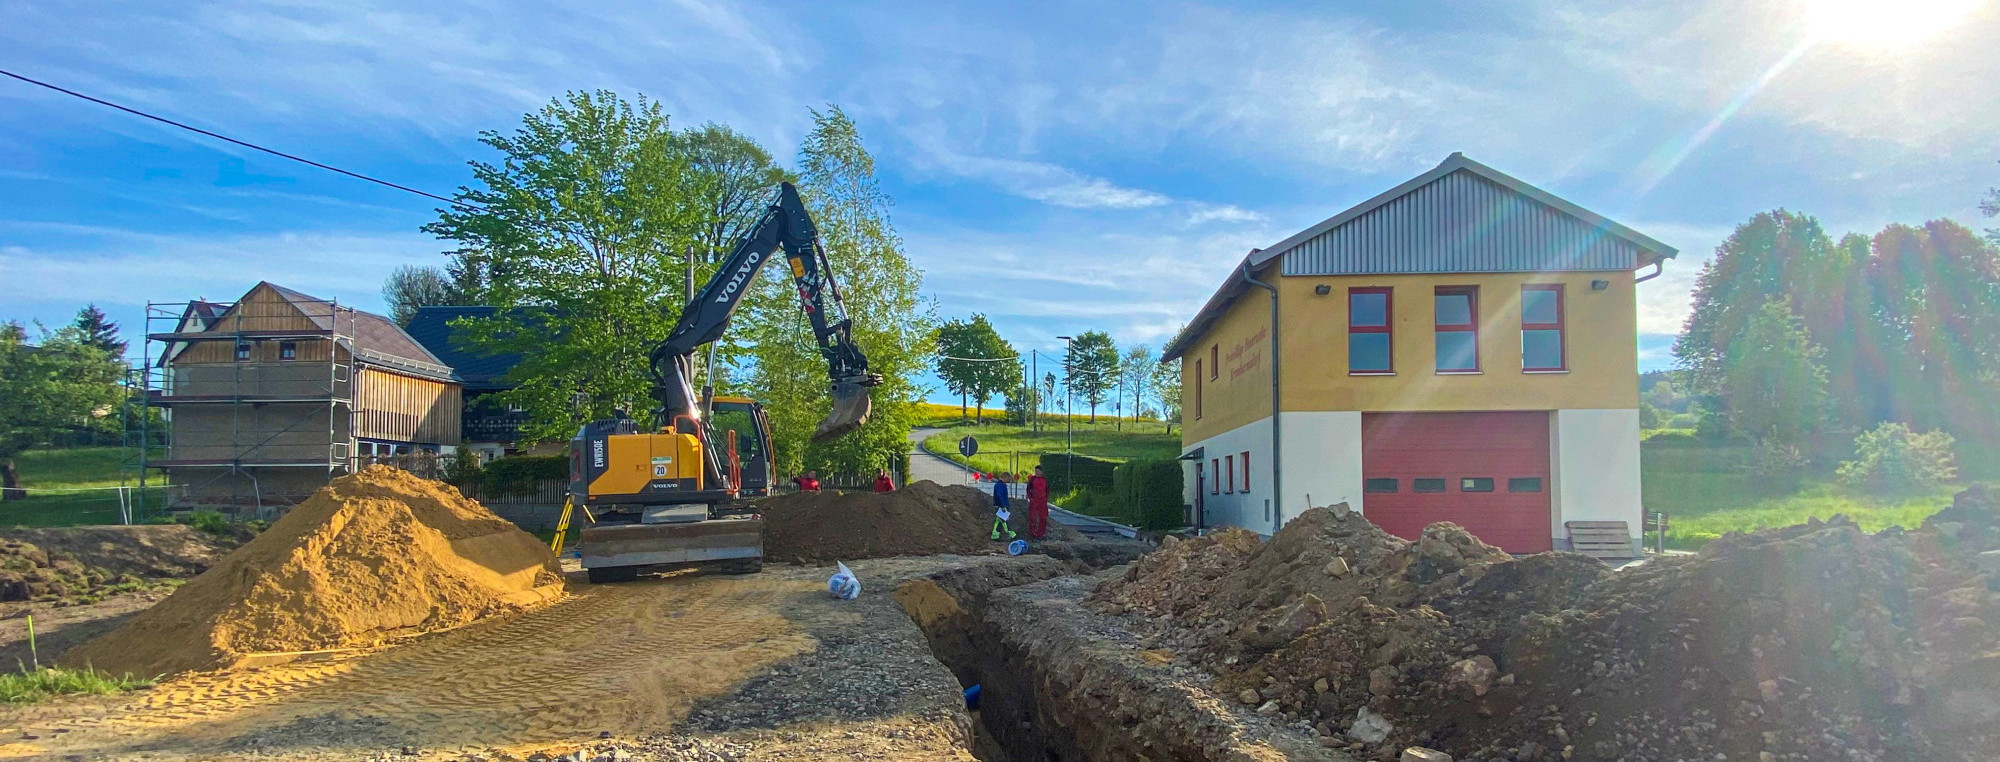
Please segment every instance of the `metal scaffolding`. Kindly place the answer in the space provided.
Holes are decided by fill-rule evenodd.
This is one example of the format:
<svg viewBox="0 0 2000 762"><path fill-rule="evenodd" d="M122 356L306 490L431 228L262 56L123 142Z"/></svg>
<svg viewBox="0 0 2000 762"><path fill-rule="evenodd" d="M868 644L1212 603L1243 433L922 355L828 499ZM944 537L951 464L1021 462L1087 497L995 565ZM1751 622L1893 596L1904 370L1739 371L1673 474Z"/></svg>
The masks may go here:
<svg viewBox="0 0 2000 762"><path fill-rule="evenodd" d="M353 438L355 319L335 301L295 303L311 328L285 315L247 315L233 303L199 300L188 302L149 302L146 309L146 339L135 385L144 403L135 425L139 512L144 512L150 470L166 469L180 491L167 497L167 509L198 506L224 508L234 514L247 505L262 516L269 506L288 505L309 494L298 477L278 478L274 489L258 479L276 474L319 475L319 483L349 468ZM154 442L164 444L166 459L153 458ZM152 411L158 409L166 430L162 436Z"/></svg>

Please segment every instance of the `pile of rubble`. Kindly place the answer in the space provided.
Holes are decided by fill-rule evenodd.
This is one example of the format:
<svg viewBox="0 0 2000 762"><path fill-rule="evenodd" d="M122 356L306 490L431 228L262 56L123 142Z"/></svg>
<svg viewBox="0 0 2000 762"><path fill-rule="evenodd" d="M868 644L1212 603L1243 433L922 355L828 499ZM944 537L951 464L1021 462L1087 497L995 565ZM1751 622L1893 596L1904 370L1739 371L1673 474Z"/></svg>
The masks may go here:
<svg viewBox="0 0 2000 762"><path fill-rule="evenodd" d="M1385 760L1410 744L1446 750L1462 760L1683 759L1782 760L1992 760L2000 754L2000 635L1988 624L2000 624L2000 509L1987 492L1974 490L1918 530L1865 534L1844 518L1723 538L1696 555L1658 559L1618 573L1583 555L1548 553L1514 559L1449 524L1431 525L1415 543L1394 538L1342 506L1307 512L1262 544L1248 532L1228 531L1163 547L1093 593L1092 606L1128 615L1221 676L1225 690L1256 710L1318 731L1324 743Z"/></svg>
<svg viewBox="0 0 2000 762"><path fill-rule="evenodd" d="M891 492L801 492L761 500L756 504L764 522L765 557L771 561L812 563L895 556L927 555L944 553L977 554L998 551L1002 547L990 539L995 513L989 494L964 485L940 485L930 481L918 481ZM1025 506L1016 506L1009 524L1025 537ZM1060 528L1061 537L1073 536L1073 530Z"/></svg>

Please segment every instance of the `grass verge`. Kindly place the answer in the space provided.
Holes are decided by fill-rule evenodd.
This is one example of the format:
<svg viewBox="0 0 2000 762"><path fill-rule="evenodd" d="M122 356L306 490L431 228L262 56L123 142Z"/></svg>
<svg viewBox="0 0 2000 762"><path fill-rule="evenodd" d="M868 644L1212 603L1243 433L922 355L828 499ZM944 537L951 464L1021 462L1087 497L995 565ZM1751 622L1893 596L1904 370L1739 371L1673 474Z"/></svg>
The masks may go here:
<svg viewBox="0 0 2000 762"><path fill-rule="evenodd" d="M1023 426L999 424L954 427L930 436L922 442L926 450L983 472L1029 473L1039 463L1043 454L1063 454L1067 442L1076 454L1113 460L1176 458L1180 452L1180 436L1166 434L1164 424L1152 421L1110 421L1101 419L1098 423L1075 422L1068 440L1059 420L1053 428L1046 425L1038 436ZM958 454L958 443L964 436L973 436L979 443L979 453L969 460Z"/></svg>
<svg viewBox="0 0 2000 762"><path fill-rule="evenodd" d="M90 669L76 670L57 667L43 667L31 670L24 667L16 673L0 673L0 703L15 704L35 703L58 695L108 695L152 686L157 680L134 677L130 675L116 676Z"/></svg>
<svg viewBox="0 0 2000 762"><path fill-rule="evenodd" d="M1833 481L1830 475L1822 472L1808 473L1795 490L1761 483L1744 469L1748 448L1741 445L1678 441L1642 444L1642 494L1646 511L1664 511L1671 517L1667 546L1692 550L1729 532L1744 532L1803 523L1811 518L1825 519L1845 514L1868 532L1891 526L1916 527L1927 517L1948 506L1959 486L1947 486L1928 493L1895 497L1880 497L1852 493Z"/></svg>

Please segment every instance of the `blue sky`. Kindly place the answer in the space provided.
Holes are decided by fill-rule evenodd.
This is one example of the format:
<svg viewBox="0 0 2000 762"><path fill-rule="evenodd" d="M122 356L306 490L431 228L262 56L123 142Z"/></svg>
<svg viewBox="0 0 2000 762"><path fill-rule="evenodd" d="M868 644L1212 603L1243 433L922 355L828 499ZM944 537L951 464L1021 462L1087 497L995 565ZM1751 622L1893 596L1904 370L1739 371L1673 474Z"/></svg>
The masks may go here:
<svg viewBox="0 0 2000 762"><path fill-rule="evenodd" d="M546 3L196 2L120 6L0 0L0 66L400 183L444 193L468 181L465 160L488 157L477 131L504 129L563 90L604 88L661 99L679 125L726 122L788 159L810 125L809 108L838 103L858 121L896 206L893 219L945 318L983 311L1016 346L1052 350L1060 334L1096 329L1156 347L1187 319L1249 248L1268 245L1461 152L1679 247L1683 255L1641 290L1641 365L1661 368L1699 265L1738 221L1775 206L1812 212L1837 234L1948 216L1978 227L1977 199L2000 180L2000 7L1989 0L1757 0L1669 3L1551 1L1228 5L1141 2L1048 4L595 2L562 9ZM86 102L0 80L0 319L65 321L87 300L136 327L146 300L232 299L261 279L379 311L381 277L400 263L440 264L442 245L419 232L435 203L163 128ZM1918 27L1899 45L1872 40L1914 20Z"/></svg>

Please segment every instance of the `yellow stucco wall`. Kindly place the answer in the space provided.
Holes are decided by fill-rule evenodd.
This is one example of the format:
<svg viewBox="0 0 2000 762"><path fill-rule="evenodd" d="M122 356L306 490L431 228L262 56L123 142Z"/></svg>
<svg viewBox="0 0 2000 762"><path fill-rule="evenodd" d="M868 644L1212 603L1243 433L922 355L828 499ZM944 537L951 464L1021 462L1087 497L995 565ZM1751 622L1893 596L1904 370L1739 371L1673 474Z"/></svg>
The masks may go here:
<svg viewBox="0 0 2000 762"><path fill-rule="evenodd" d="M1637 408L1636 289L1632 272L1596 272L1275 277L1274 271L1266 278L1275 281L1281 293L1283 405L1285 411L1443 411ZM1183 360L1185 442L1193 443L1269 415L1268 292L1253 288L1238 298L1224 316L1191 346ZM1395 376L1349 375L1347 368L1347 289L1354 287L1393 287L1393 337ZM1563 283L1567 373L1528 373L1521 370L1519 293L1523 284ZM1435 373L1433 294L1438 286L1477 286L1478 294L1480 368L1478 375ZM1199 359L1207 375L1212 347L1223 362L1217 379L1203 379L1203 416L1194 418L1195 360ZM1592 280L1609 281L1605 291L1591 290ZM1313 293L1323 283L1332 289L1324 296Z"/></svg>
<svg viewBox="0 0 2000 762"><path fill-rule="evenodd" d="M1560 273L1444 274L1280 277L1285 411L1337 410L1384 411L1535 410L1637 407L1636 291L1632 272L1568 272ZM1393 287L1394 376L1352 376L1347 371L1347 289L1353 287ZM1526 373L1521 368L1519 295L1523 284L1563 283L1567 373ZM1440 375L1435 372L1434 289L1441 286L1474 286L1478 288L1480 375ZM1589 287L1593 280L1609 281L1608 289L1596 292ZM1322 297L1313 292L1318 284L1330 285L1332 292Z"/></svg>
<svg viewBox="0 0 2000 762"><path fill-rule="evenodd" d="M1270 415L1269 335L1270 309L1268 292L1254 288L1238 299L1182 358L1182 378L1184 442L1196 442ZM1196 418L1195 394L1202 394L1201 415ZM1198 388L1196 374L1198 365L1202 376ZM1211 356L1219 360L1219 368L1210 362Z"/></svg>

